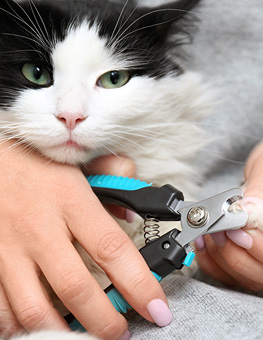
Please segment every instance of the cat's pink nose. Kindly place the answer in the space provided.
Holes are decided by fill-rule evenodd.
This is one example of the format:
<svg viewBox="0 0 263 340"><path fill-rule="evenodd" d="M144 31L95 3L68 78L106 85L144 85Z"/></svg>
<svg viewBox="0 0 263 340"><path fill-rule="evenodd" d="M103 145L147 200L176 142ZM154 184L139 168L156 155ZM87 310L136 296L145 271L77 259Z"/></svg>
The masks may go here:
<svg viewBox="0 0 263 340"><path fill-rule="evenodd" d="M85 120L85 118L83 114L79 113L72 113L64 112L58 114L57 118L65 123L66 127L70 130L72 130L76 127L77 123L81 122L81 121Z"/></svg>

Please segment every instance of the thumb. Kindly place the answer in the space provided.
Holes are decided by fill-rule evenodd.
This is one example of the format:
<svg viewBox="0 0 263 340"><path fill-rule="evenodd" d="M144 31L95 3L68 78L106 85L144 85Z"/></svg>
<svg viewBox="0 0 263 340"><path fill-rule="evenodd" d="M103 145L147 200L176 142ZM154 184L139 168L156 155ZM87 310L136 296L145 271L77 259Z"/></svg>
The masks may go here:
<svg viewBox="0 0 263 340"><path fill-rule="evenodd" d="M126 157L119 157L112 155L104 156L95 159L84 168L84 166L82 170L85 175L108 175L128 177L135 177L136 173L136 169L135 165L132 160ZM109 211L116 217L120 219L123 219L130 223L134 222L134 213L126 209L113 205L105 205Z"/></svg>
<svg viewBox="0 0 263 340"><path fill-rule="evenodd" d="M254 150L248 160L245 170L245 197L256 197L260 199L263 199L263 170L262 172L263 166L263 143L260 143Z"/></svg>
<svg viewBox="0 0 263 340"><path fill-rule="evenodd" d="M234 243L246 249L251 249L253 244L257 244L259 241L262 242L263 238L263 170L263 144L261 143L253 150L247 162L245 170L244 198L240 201L236 202L233 206L234 209L240 209L246 211L248 214L248 220L245 229L233 230L226 231L226 234Z"/></svg>
<svg viewBox="0 0 263 340"><path fill-rule="evenodd" d="M246 227L249 229L258 229L263 231L263 170L263 145L261 142L253 151L250 156L247 163L245 170L245 176L244 197L238 204L239 208L248 212L249 216L248 222Z"/></svg>
<svg viewBox="0 0 263 340"><path fill-rule="evenodd" d="M83 171L85 175L97 175L95 174L102 175L102 174L109 175L113 175L127 177L134 177L136 173L136 169L135 165L132 160L126 157L119 157L112 155L108 155L110 156L102 156L93 160L81 170Z"/></svg>

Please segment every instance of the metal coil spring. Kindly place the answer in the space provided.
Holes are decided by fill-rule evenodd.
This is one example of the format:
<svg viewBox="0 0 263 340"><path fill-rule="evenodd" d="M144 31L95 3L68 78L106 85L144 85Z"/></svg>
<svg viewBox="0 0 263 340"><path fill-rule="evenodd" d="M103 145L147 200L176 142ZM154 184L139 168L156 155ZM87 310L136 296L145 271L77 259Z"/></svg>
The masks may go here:
<svg viewBox="0 0 263 340"><path fill-rule="evenodd" d="M147 244L152 241L158 239L160 236L160 232L159 219L158 219L154 216L150 215L146 215L145 217L144 224L144 229L143 227L144 232L145 244Z"/></svg>

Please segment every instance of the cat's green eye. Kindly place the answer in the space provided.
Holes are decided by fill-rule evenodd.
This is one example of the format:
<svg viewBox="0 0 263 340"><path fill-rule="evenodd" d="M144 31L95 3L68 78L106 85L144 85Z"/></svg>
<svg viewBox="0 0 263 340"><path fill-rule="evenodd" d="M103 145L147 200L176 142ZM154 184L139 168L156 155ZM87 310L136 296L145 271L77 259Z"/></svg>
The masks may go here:
<svg viewBox="0 0 263 340"><path fill-rule="evenodd" d="M22 73L26 79L27 79L31 82L40 86L46 86L50 84L51 82L51 78L50 74L47 70L47 69L37 64L31 63L27 63L23 65L22 69Z"/></svg>
<svg viewBox="0 0 263 340"><path fill-rule="evenodd" d="M104 74L99 78L98 83L99 86L104 88L107 89L114 89L119 88L125 85L130 79L130 74L129 72L125 70L120 70L122 71L111 71Z"/></svg>

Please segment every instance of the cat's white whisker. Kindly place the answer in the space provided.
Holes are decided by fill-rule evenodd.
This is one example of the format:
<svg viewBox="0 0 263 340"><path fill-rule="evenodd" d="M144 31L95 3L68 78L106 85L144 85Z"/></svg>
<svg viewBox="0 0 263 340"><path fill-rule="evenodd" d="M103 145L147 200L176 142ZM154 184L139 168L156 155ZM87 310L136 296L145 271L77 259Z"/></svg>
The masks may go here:
<svg viewBox="0 0 263 340"><path fill-rule="evenodd" d="M38 27L35 25L33 21L28 14L20 4L15 0L15 2L20 9L21 9L28 19L30 23L31 24L27 24L27 22L21 18L26 25L31 29L32 33L36 34L36 35L42 43L43 45L43 47L49 48L49 42L47 38L43 33L43 32L40 28L38 23L37 23ZM32 1L29 1L30 7L31 7L31 11L35 19L36 19L34 12L32 8ZM37 20L35 21L37 22Z"/></svg>
<svg viewBox="0 0 263 340"><path fill-rule="evenodd" d="M10 7L13 11L16 14L14 14L9 11L7 11L3 9L0 7L0 11L1 10L5 12L11 16L12 16L14 21L23 29L32 36L34 37L36 35L39 39L40 41L37 42L39 45L45 48L47 48L46 44L44 43L43 45L42 37L38 35L40 34L36 32L35 32L29 24L23 19L19 16L17 14L14 10L13 7ZM24 24L30 29L27 29L24 27L19 23L20 22ZM36 42L36 40L32 38L32 41ZM17 19L19 22L18 23L15 19ZM25 36L22 38L26 38Z"/></svg>
<svg viewBox="0 0 263 340"><path fill-rule="evenodd" d="M107 143L111 145L111 147L116 147L117 145L118 149L122 148L121 149L126 151L127 153L128 154L130 150L130 147L129 146L125 146L124 144L119 141L115 140L114 139L114 142L112 138L105 138L104 143Z"/></svg>
<svg viewBox="0 0 263 340"><path fill-rule="evenodd" d="M118 36L118 35L121 31L124 26L125 28L125 25L134 13L136 10L140 5L142 0L140 0L137 4L133 10L126 19L123 23L122 22L118 31L117 31L115 36L114 37L113 36L114 40L116 40L116 39ZM126 6L127 6L129 0L127 0L125 5L126 5L124 8L124 10ZM111 39L112 41L113 39ZM111 45L111 41L110 42ZM123 12L122 13L123 15Z"/></svg>
<svg viewBox="0 0 263 340"><path fill-rule="evenodd" d="M42 51L34 49L25 49L21 50L14 50L10 51L10 50L5 51L1 51L0 54L1 55L6 55L4 54L9 55L11 53L16 53L31 52L36 52L40 54L43 54L44 55Z"/></svg>
<svg viewBox="0 0 263 340"><path fill-rule="evenodd" d="M29 41L34 42L35 44L43 47L42 43L35 39L25 36L17 34L11 33L6 32L8 33L3 33L3 35L11 36L23 39Z"/></svg>
<svg viewBox="0 0 263 340"><path fill-rule="evenodd" d="M140 148L144 149L145 147L134 141L130 139L123 136L121 136L116 133L113 133L107 132L105 133L111 136L119 138L123 140L128 141L128 142L133 144Z"/></svg>
<svg viewBox="0 0 263 340"><path fill-rule="evenodd" d="M1 150L0 149L0 154L3 153L5 153L11 151L13 149L15 149L19 147L23 147L23 146L22 142L16 141L14 141L16 142L7 147ZM9 140L7 140L4 142L2 142L0 143L1 145L5 143L7 141Z"/></svg>
<svg viewBox="0 0 263 340"><path fill-rule="evenodd" d="M108 147L104 145L102 145L102 148L108 151L109 153L114 155L115 156L119 158L120 156Z"/></svg>
<svg viewBox="0 0 263 340"><path fill-rule="evenodd" d="M130 35L139 31L149 28L158 26L175 21L172 18L168 20L154 24L141 27L141 28L134 30L125 35L126 32L134 25L139 21L146 17L156 13L162 12L173 11L179 12L178 11L182 12L182 16L183 14L184 16L185 12L190 13L195 13L191 11L180 10L176 9L160 9L158 10L154 10L147 13L141 16L135 20L118 36L116 41L116 45L120 43L121 41L125 39Z"/></svg>
<svg viewBox="0 0 263 340"><path fill-rule="evenodd" d="M50 45L48 38L49 36L47 29L42 17L35 4L33 0L30 0L31 8L32 8L32 12L35 18L37 24L42 35L45 39L48 45ZM38 22L38 21L34 13L34 8L43 26L45 32L43 32L43 30Z"/></svg>
<svg viewBox="0 0 263 340"><path fill-rule="evenodd" d="M129 1L130 0L126 0L124 5L116 22L116 24L114 28L110 38L109 41L109 45L111 45L112 39L113 41L115 37L115 33L120 22L121 19L122 21L122 16L126 8Z"/></svg>

